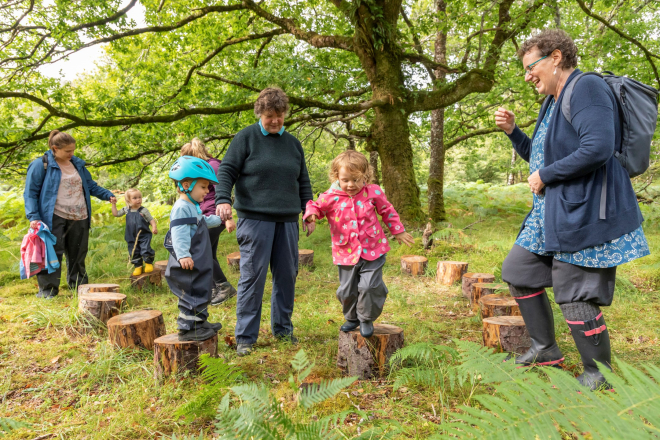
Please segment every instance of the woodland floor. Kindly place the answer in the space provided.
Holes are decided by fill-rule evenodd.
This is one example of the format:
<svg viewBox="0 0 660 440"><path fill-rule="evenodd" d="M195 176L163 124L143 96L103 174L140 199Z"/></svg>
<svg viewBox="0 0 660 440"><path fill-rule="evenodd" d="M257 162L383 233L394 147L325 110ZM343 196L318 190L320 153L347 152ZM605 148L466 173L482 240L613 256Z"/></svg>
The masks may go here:
<svg viewBox="0 0 660 440"><path fill-rule="evenodd" d="M163 435L205 433L212 439L213 417L198 417L190 421L175 415L175 410L198 395L205 385L201 378L171 378L159 384L153 377L153 355L149 352L125 352L109 347L106 329L81 334L75 293L63 289L58 298L48 301L36 299L36 279L20 281L16 277L19 240L4 237L0 247L0 322L0 416L32 424L6 436L10 439L32 439L49 434L62 439L159 438ZM329 229L323 222L309 239L301 235L300 248L315 249L315 268L301 268L298 278L293 322L300 345L278 342L270 335L270 287L267 283L264 299L261 332L255 353L240 359L226 342L233 336L236 300L210 308L211 320L223 323L219 352L221 356L244 371L244 381L266 382L294 419L301 420L358 405L362 410L372 411L376 418L400 423L397 438L427 438L462 405L471 404L474 394L488 390L465 387L445 396L437 390L404 387L394 391L391 380L357 382L336 397L306 413L295 407L287 380L291 372L290 361L301 347L317 363L313 375L325 379L341 375L336 365L337 333L343 319L335 294L338 278L331 260ZM494 273L498 281L502 262L514 240L531 200L526 186L496 187L475 184L447 188L448 223L432 251L403 248L396 243L388 256L384 276L390 292L380 322L403 327L407 344L423 341L450 346L455 338L481 342L481 318L471 311L458 286L442 288L434 280L437 260L469 261L469 271ZM646 219L645 230L653 255L620 267L614 304L605 311L615 356L631 364L660 361L660 209L655 205L641 207ZM88 263L91 282L117 282L128 297L128 310L151 308L162 310L169 333L175 331L176 299L165 286L139 293L129 287L122 225L105 218L95 218ZM419 279L400 274L399 257L411 253L429 257L429 274ZM581 367L568 329L554 305L557 338L570 366ZM235 235L221 234L219 257L238 250ZM166 251L159 245L167 226L165 220L159 222L160 234L153 239L158 260L166 259ZM342 430L348 439L357 432L356 421L347 417ZM227 270L228 279L236 286L238 273Z"/></svg>

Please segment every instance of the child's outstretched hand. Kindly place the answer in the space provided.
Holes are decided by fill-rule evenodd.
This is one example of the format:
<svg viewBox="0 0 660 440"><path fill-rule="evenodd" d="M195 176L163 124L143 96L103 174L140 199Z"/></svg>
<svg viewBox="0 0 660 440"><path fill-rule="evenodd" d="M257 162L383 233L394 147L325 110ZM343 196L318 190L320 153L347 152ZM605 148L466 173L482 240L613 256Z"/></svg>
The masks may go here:
<svg viewBox="0 0 660 440"><path fill-rule="evenodd" d="M315 222L317 219L316 215L312 215L307 218L307 219L303 220L303 231L307 232L306 236L308 237L314 232L315 228Z"/></svg>
<svg viewBox="0 0 660 440"><path fill-rule="evenodd" d="M402 233L394 235L393 235L396 240L401 244L405 244L409 247L411 247L414 243L414 239L410 234L406 232L402 232Z"/></svg>
<svg viewBox="0 0 660 440"><path fill-rule="evenodd" d="M234 220L233 219L229 219L225 221L225 226L228 233L231 233L236 230L236 224Z"/></svg>
<svg viewBox="0 0 660 440"><path fill-rule="evenodd" d="M153 227L152 229L152 233L153 235L157 235L158 234L158 230L157 227Z"/></svg>
<svg viewBox="0 0 660 440"><path fill-rule="evenodd" d="M194 262L192 258L188 257L178 260L180 265L183 269L192 270L194 266Z"/></svg>
<svg viewBox="0 0 660 440"><path fill-rule="evenodd" d="M113 196L109 200L111 204L116 205L117 201L117 198Z"/></svg>

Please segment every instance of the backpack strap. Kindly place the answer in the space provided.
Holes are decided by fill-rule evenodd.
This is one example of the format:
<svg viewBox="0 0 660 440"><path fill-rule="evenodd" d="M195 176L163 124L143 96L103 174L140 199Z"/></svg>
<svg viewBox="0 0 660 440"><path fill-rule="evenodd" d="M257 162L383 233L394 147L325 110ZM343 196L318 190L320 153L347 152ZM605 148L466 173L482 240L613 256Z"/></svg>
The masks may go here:
<svg viewBox="0 0 660 440"><path fill-rule="evenodd" d="M170 225L170 229L173 227L183 225L190 225L195 224L195 226L198 222L198 221L196 217L187 217L189 218L184 218L171 220Z"/></svg>
<svg viewBox="0 0 660 440"><path fill-rule="evenodd" d="M601 74L594 72L583 72L575 77L565 88L563 95L561 109L562 113L568 122L572 124L572 120L570 102L574 87L581 78L587 75L595 75L601 78L604 78Z"/></svg>
<svg viewBox="0 0 660 440"><path fill-rule="evenodd" d="M48 158L46 153L44 153L42 157L42 159L44 170L47 170L48 164Z"/></svg>

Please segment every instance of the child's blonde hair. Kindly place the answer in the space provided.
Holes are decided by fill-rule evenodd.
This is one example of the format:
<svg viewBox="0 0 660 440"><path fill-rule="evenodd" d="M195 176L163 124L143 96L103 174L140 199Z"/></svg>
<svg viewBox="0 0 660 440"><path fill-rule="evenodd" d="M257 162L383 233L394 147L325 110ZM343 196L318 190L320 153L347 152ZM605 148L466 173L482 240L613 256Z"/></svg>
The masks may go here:
<svg viewBox="0 0 660 440"><path fill-rule="evenodd" d="M131 188L127 190L126 191L124 195L124 196L127 206L130 206L131 202L130 201L131 195L135 193L140 193L138 194L142 195L140 190L133 188Z"/></svg>
<svg viewBox="0 0 660 440"><path fill-rule="evenodd" d="M347 169L353 177L365 179L364 180L366 184L372 183L373 175L373 170L367 158L361 153L354 150L346 150L335 158L332 162L330 167L329 176L330 181L334 182L338 180L338 176L339 170L343 167Z"/></svg>
<svg viewBox="0 0 660 440"><path fill-rule="evenodd" d="M208 161L212 157L206 148L204 142L199 139L195 137L190 143L186 143L181 149L180 154L182 156L193 156Z"/></svg>

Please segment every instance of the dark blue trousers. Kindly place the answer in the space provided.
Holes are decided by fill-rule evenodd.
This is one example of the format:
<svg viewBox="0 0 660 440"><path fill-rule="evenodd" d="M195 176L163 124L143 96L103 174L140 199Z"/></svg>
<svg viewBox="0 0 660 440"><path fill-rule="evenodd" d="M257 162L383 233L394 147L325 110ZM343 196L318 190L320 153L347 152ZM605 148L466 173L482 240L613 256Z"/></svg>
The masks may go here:
<svg viewBox="0 0 660 440"><path fill-rule="evenodd" d="M271 329L274 336L288 336L293 334L293 325L291 321L294 303L296 278L298 273L298 247L299 227L298 222L272 222L240 218L237 224L237 240L241 251L240 268L240 277L237 298L237 321L235 333L237 343L252 344L257 341L262 310L262 302L268 267L270 265L272 277L271 316Z"/></svg>

